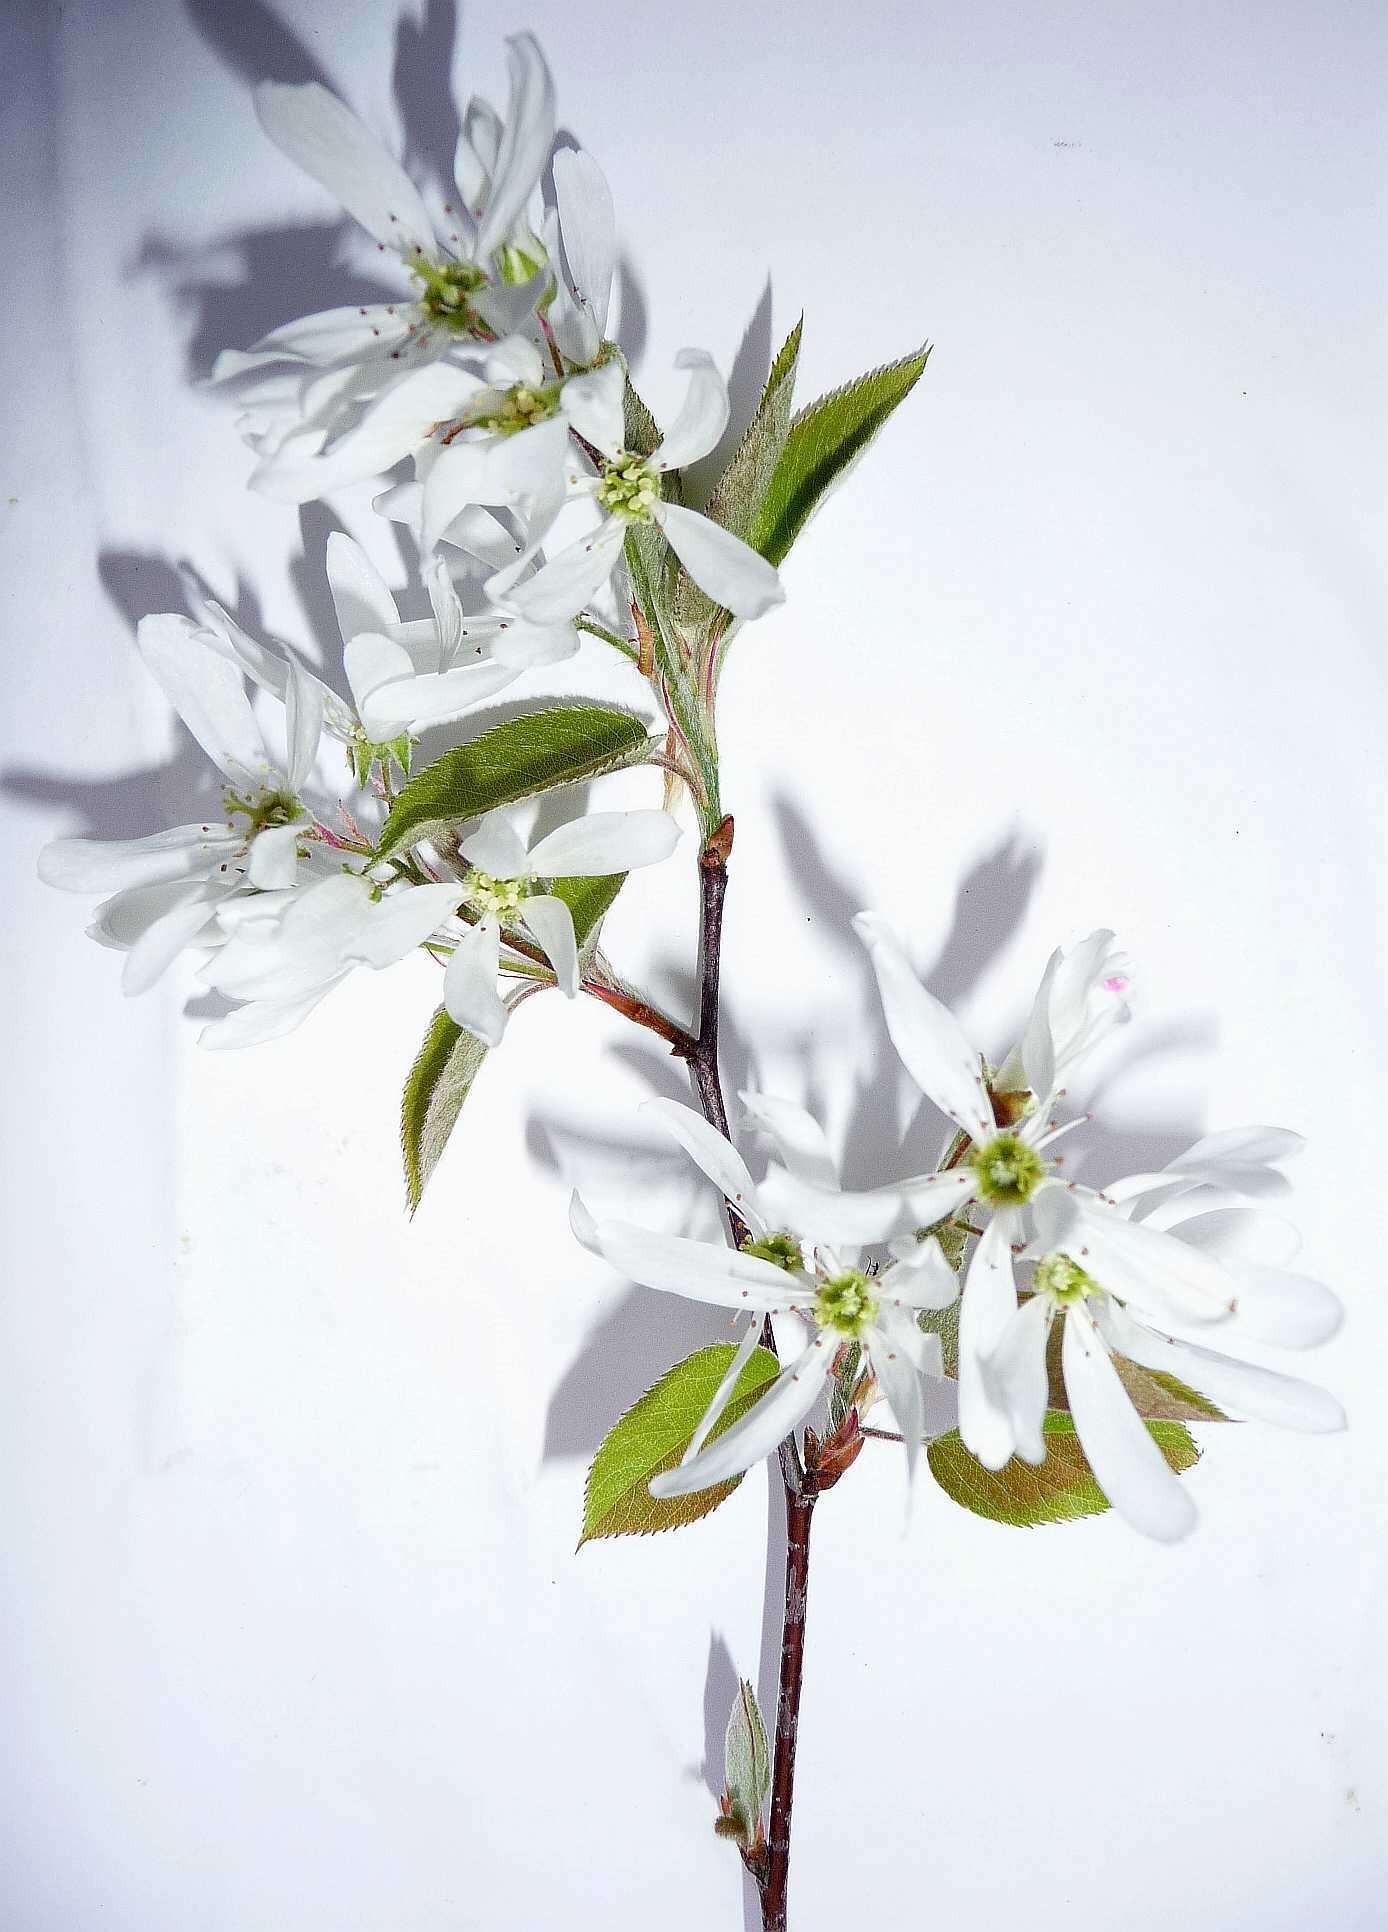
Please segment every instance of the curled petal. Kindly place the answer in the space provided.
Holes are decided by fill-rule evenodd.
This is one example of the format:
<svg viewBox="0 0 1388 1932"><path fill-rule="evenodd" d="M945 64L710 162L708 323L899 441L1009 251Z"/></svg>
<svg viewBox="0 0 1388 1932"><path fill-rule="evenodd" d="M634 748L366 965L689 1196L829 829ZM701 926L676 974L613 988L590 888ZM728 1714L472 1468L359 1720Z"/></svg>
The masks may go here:
<svg viewBox="0 0 1388 1932"><path fill-rule="evenodd" d="M467 932L456 947L445 972L444 1005L453 1022L491 1047L500 1044L509 1015L497 991L500 949L500 930L494 918L480 921Z"/></svg>
<svg viewBox="0 0 1388 1932"><path fill-rule="evenodd" d="M686 396L678 415L652 455L651 464L662 470L679 469L707 454L716 446L727 425L730 407L727 387L712 358L703 350L685 349L676 357L676 366L689 372L689 382Z"/></svg>
<svg viewBox="0 0 1388 1932"><path fill-rule="evenodd" d="M642 1112L655 1117L749 1224L764 1226L753 1181L745 1163L730 1142L692 1108L670 1099L660 1097L644 1102Z"/></svg>
<svg viewBox="0 0 1388 1932"><path fill-rule="evenodd" d="M713 599L740 618L757 619L784 600L785 594L775 568L740 538L700 513L663 500L652 507L651 514L691 578Z"/></svg>
<svg viewBox="0 0 1388 1932"><path fill-rule="evenodd" d="M746 1119L770 1139L782 1164L799 1178L821 1188L837 1191L839 1182L837 1165L821 1126L807 1110L795 1103L758 1092L743 1091L740 1095Z"/></svg>
<svg viewBox="0 0 1388 1932"><path fill-rule="evenodd" d="M491 176L486 204L479 225L476 245L478 257L487 258L506 243L519 221L536 186L554 140L556 118L554 85L538 41L528 32L511 37L508 46L511 86L507 116Z"/></svg>
<svg viewBox="0 0 1388 1932"><path fill-rule="evenodd" d="M567 904L560 898L546 894L535 894L524 900L522 915L525 926L541 947L554 970L559 988L570 1000L577 996L579 978L577 944L572 914Z"/></svg>

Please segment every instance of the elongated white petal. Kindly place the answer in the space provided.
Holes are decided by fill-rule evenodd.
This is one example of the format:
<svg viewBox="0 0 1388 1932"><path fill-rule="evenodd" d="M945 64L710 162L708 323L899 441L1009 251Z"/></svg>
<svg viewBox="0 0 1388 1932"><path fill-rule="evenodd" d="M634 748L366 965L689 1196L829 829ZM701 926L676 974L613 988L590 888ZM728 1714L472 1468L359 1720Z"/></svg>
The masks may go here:
<svg viewBox="0 0 1388 1932"><path fill-rule="evenodd" d="M659 1233L626 1222L604 1219L592 1224L591 1243L615 1269L644 1286L707 1303L759 1313L796 1306L813 1306L814 1290L806 1278L794 1276L768 1262L727 1247L703 1241Z"/></svg>
<svg viewBox="0 0 1388 1932"><path fill-rule="evenodd" d="M970 1197L976 1177L967 1169L910 1178L875 1190L857 1192L820 1188L781 1168L772 1167L760 1192L770 1218L812 1239L858 1246L884 1241L946 1218Z"/></svg>
<svg viewBox="0 0 1388 1932"><path fill-rule="evenodd" d="M1160 1228L1225 1263L1241 1262L1270 1267L1286 1267L1296 1258L1301 1248L1301 1238L1295 1227L1282 1216L1267 1209L1246 1207L1233 1195L1204 1189L1158 1202L1144 1218L1146 1225Z"/></svg>
<svg viewBox="0 0 1388 1932"><path fill-rule="evenodd" d="M901 1337L878 1327L869 1330L866 1337L868 1354L873 1373L890 1407L905 1445L908 1479L913 1479L918 1469L925 1423L924 1400L918 1372L911 1357L916 1350L902 1345Z"/></svg>
<svg viewBox="0 0 1388 1932"><path fill-rule="evenodd" d="M951 1266L938 1242L932 1236L920 1241L910 1237L900 1237L891 1243L894 1262L880 1277L883 1296L899 1300L908 1308L938 1310L951 1306L959 1297L961 1285L959 1276Z"/></svg>
<svg viewBox="0 0 1388 1932"><path fill-rule="evenodd" d="M755 1185L745 1163L730 1142L691 1107L665 1097L658 1097L644 1102L641 1111L655 1119L687 1153L705 1175L748 1222L763 1227Z"/></svg>
<svg viewBox="0 0 1388 1932"><path fill-rule="evenodd" d="M621 364L613 360L599 368L571 378L563 386L560 405L564 415L584 439L607 457L615 457L624 445L623 406L625 375Z"/></svg>
<svg viewBox="0 0 1388 1932"><path fill-rule="evenodd" d="M256 90L256 107L262 126L281 151L330 192L373 238L405 258L415 253L430 257L438 250L433 227L418 191L398 163L387 154L378 140L341 101L315 81L299 86L264 81Z"/></svg>
<svg viewBox="0 0 1388 1932"><path fill-rule="evenodd" d="M462 891L457 884L440 883L407 887L371 904L347 955L377 970L399 962L432 936L439 926L456 910Z"/></svg>
<svg viewBox="0 0 1388 1932"><path fill-rule="evenodd" d="M375 742L385 742L396 732L386 732L381 739L376 736L377 718L368 719L376 695L389 687L413 679L415 666L409 651L399 642L379 632L363 630L348 638L343 654L344 669L358 714L367 733Z"/></svg>
<svg viewBox="0 0 1388 1932"><path fill-rule="evenodd" d="M783 601L785 594L776 569L741 539L698 512L664 501L653 505L651 514L691 578L715 601L740 617L752 621Z"/></svg>
<svg viewBox="0 0 1388 1932"><path fill-rule="evenodd" d="M520 33L507 42L512 85L507 113L475 246L480 259L491 255L510 238L537 184L555 137L555 98L553 82L540 48L532 33Z"/></svg>
<svg viewBox="0 0 1388 1932"><path fill-rule="evenodd" d="M1143 1534L1167 1543L1181 1539L1194 1527L1197 1510L1187 1490L1167 1464L1161 1452L1134 1409L1083 1302L1067 1310L1062 1346L1062 1369L1071 1413L1079 1440L1101 1489L1117 1513Z"/></svg>
<svg viewBox="0 0 1388 1932"><path fill-rule="evenodd" d="M119 891L99 906L86 930L88 936L105 947L123 952L131 949L150 927L186 902L202 894L206 882L200 876L139 886Z"/></svg>
<svg viewBox="0 0 1388 1932"><path fill-rule="evenodd" d="M951 1012L920 983L895 933L881 916L865 911L856 917L853 925L869 951L879 985L888 1032L905 1068L922 1091L975 1142L986 1142L996 1131L991 1106L981 1078L979 1057Z"/></svg>
<svg viewBox="0 0 1388 1932"><path fill-rule="evenodd" d="M325 689L317 679L303 672L297 664L291 663L288 668L285 705L285 723L288 788L297 798L313 772L316 764L325 722Z"/></svg>
<svg viewBox="0 0 1388 1932"><path fill-rule="evenodd" d="M1289 1348L1306 1348L1320 1345L1338 1331L1345 1315L1342 1303L1330 1288L1314 1278L1285 1270L1235 1262L1226 1264L1236 1288L1236 1308L1227 1328L1232 1335Z"/></svg>
<svg viewBox="0 0 1388 1932"><path fill-rule="evenodd" d="M1221 1407L1279 1427L1310 1433L1335 1432L1346 1426L1343 1409L1335 1398L1317 1386L1205 1348L1161 1335L1111 1303L1096 1312L1103 1334L1113 1348L1144 1367L1173 1374Z"/></svg>
<svg viewBox="0 0 1388 1932"><path fill-rule="evenodd" d="M1034 1295L1009 1317L992 1352L983 1362L983 1373L993 1397L1006 1411L1015 1444L1015 1453L1030 1464L1041 1464L1047 1455L1042 1427L1050 1393L1045 1349L1054 1307L1047 1295Z"/></svg>
<svg viewBox="0 0 1388 1932"><path fill-rule="evenodd" d="M1013 1214L997 1213L986 1229L971 1259L962 1298L959 1323L959 1431L965 1445L987 1469L1000 1469L1013 1454L1015 1443L1009 1414L985 1373L985 1364L1017 1309L1017 1300L1010 1245L1017 1229Z"/></svg>
<svg viewBox="0 0 1388 1932"><path fill-rule="evenodd" d="M438 451L424 480L421 535L424 548L431 549L449 535L465 511L478 506L530 507L539 539L563 496L567 447L567 423L558 416L511 435L459 438ZM514 544L498 562L510 567L515 557Z"/></svg>
<svg viewBox="0 0 1388 1932"><path fill-rule="evenodd" d="M607 517L597 531L560 551L529 579L509 589L509 602L517 611L535 623L548 624L572 618L582 611L605 584L622 554L624 527L618 518Z"/></svg>
<svg viewBox="0 0 1388 1932"><path fill-rule="evenodd" d="M261 733L247 699L242 672L186 617L162 614L145 617L138 626L137 641L143 659L194 738L227 778L238 784L263 785L270 773L270 763Z"/></svg>
<svg viewBox="0 0 1388 1932"><path fill-rule="evenodd" d="M591 155L582 149L564 148L555 153L552 168L564 254L576 301L589 316L598 341L605 330L616 257L616 224L611 192L603 172ZM596 354L598 343L593 343L592 354Z"/></svg>
<svg viewBox="0 0 1388 1932"><path fill-rule="evenodd" d="M740 1474L776 1450L780 1442L806 1417L820 1396L835 1350L821 1333L796 1362L787 1367L749 1411L691 1461L651 1479L650 1494L661 1499L697 1492Z"/></svg>
<svg viewBox="0 0 1388 1932"><path fill-rule="evenodd" d="M455 177L464 205L476 221L480 217L491 187L491 180L500 151L503 130L500 117L490 103L475 95L470 99L464 112L455 157Z"/></svg>
<svg viewBox="0 0 1388 1932"><path fill-rule="evenodd" d="M1031 1207L1041 1243L1065 1252L1107 1290L1159 1320L1211 1322L1228 1319L1236 1302L1236 1284L1215 1259L1163 1232L1129 1220L1084 1191L1054 1187L1037 1196Z"/></svg>
<svg viewBox="0 0 1388 1932"><path fill-rule="evenodd" d="M384 683L361 701L362 723L369 737L383 743L407 730L417 733L460 718L516 681L521 672L507 664L479 659L444 672L417 674Z"/></svg>
<svg viewBox="0 0 1388 1932"><path fill-rule="evenodd" d="M730 407L727 387L711 356L699 349L684 349L676 356L676 366L688 371L689 381L685 399L677 416L649 460L661 470L679 469L705 455L715 447L727 425Z"/></svg>
<svg viewBox="0 0 1388 1932"><path fill-rule="evenodd" d="M145 992L160 979L176 957L202 935L214 918L218 898L233 887L201 885L181 903L171 908L149 926L126 954L122 975L122 989L131 997Z"/></svg>
<svg viewBox="0 0 1388 1932"><path fill-rule="evenodd" d="M293 885L297 874L299 841L304 835L306 828L298 823L279 827L268 827L258 833L251 843L247 865L247 875L251 884L262 890L284 889Z"/></svg>
<svg viewBox="0 0 1388 1932"><path fill-rule="evenodd" d="M279 1038L296 1029L338 981L334 978L298 999L278 1002L264 1001L247 1003L205 1026L198 1035L199 1046L211 1050L233 1050Z"/></svg>
<svg viewBox="0 0 1388 1932"><path fill-rule="evenodd" d="M571 1000L577 996L579 980L577 944L572 914L567 904L555 895L533 894L523 902L522 913L523 923L544 952L554 970L559 990Z"/></svg>
<svg viewBox="0 0 1388 1932"><path fill-rule="evenodd" d="M770 1139L782 1164L801 1179L821 1188L837 1191L839 1182L837 1165L821 1126L808 1111L796 1103L758 1092L744 1091L739 1096L744 1108L744 1119L756 1127Z"/></svg>
<svg viewBox="0 0 1388 1932"><path fill-rule="evenodd" d="M361 546L341 531L333 531L328 537L326 547L326 572L341 636L345 644L363 632L386 633L400 620L395 599L384 579Z"/></svg>
<svg viewBox="0 0 1388 1932"><path fill-rule="evenodd" d="M40 851L37 866L38 876L45 884L73 892L98 894L205 876L238 850L243 841L229 825L210 822L204 825L184 825L142 838L125 840L60 839L51 842Z"/></svg>
<svg viewBox="0 0 1388 1932"><path fill-rule="evenodd" d="M679 826L669 813L648 809L624 811L593 812L561 826L541 838L531 850L528 863L536 874L543 877L598 877L620 873L662 861L672 853L681 836Z"/></svg>
<svg viewBox="0 0 1388 1932"><path fill-rule="evenodd" d="M484 372L487 382L496 386L509 386L520 382L538 388L554 373L547 369L538 347L524 335L513 334L488 347L484 363Z"/></svg>
<svg viewBox="0 0 1388 1932"><path fill-rule="evenodd" d="M1052 1095L1056 1084L1056 1053L1052 1030L1050 1009L1052 988L1063 955L1058 948L1048 961L1029 1016L1020 1049L1023 1068L1027 1085L1043 1107Z"/></svg>
<svg viewBox="0 0 1388 1932"><path fill-rule="evenodd" d="M884 1291L876 1320L875 1327L897 1352L905 1356L918 1373L943 1378L942 1354L939 1335L923 1333L910 1310L887 1299Z"/></svg>
<svg viewBox="0 0 1388 1932"><path fill-rule="evenodd" d="M534 869L526 846L505 811L497 811L488 815L460 838L460 849L470 864L498 879L512 880L530 877Z"/></svg>
<svg viewBox="0 0 1388 1932"><path fill-rule="evenodd" d="M455 1023L491 1047L500 1044L509 1015L497 991L500 949L500 929L494 919L481 920L460 940L445 971L444 1006Z"/></svg>
<svg viewBox="0 0 1388 1932"><path fill-rule="evenodd" d="M579 647L578 633L571 621L542 625L519 619L500 618L491 629L478 622L468 627L479 636L486 636L488 653L496 663L510 667L516 672L561 662L575 654Z"/></svg>
<svg viewBox="0 0 1388 1932"><path fill-rule="evenodd" d="M456 418L479 385L476 378L450 364L438 361L413 369L388 385L368 407L359 422L323 453L306 457L289 445L266 457L253 472L249 482L254 489L279 501L302 502L381 473L405 457L417 453L440 423Z"/></svg>
<svg viewBox="0 0 1388 1932"><path fill-rule="evenodd" d="M323 368L355 363L364 357L384 359L409 339L411 303L343 307L306 316L269 332L247 351L225 350L214 360L211 381L228 380L279 361L300 362Z"/></svg>
<svg viewBox="0 0 1388 1932"><path fill-rule="evenodd" d="M1290 1130L1269 1126L1254 1125L1219 1131L1200 1139L1182 1155L1168 1163L1168 1172L1179 1172L1231 1163L1236 1166L1258 1165L1284 1161L1297 1155L1304 1147L1304 1138Z"/></svg>
<svg viewBox="0 0 1388 1932"><path fill-rule="evenodd" d="M757 1346L761 1331L761 1322L754 1318L748 1324L725 1373L691 1439L682 1461L687 1464L698 1456L712 1430L722 1415L748 1361Z"/></svg>

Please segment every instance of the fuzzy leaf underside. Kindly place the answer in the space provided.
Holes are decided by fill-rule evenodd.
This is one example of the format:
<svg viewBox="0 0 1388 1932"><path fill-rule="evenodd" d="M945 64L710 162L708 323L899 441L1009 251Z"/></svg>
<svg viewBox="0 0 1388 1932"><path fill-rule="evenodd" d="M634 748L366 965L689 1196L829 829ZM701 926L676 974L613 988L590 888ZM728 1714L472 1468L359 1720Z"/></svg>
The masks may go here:
<svg viewBox="0 0 1388 1932"><path fill-rule="evenodd" d="M460 1114L488 1048L456 1025L441 1006L433 1017L405 1083L401 1113L401 1142L408 1207L413 1214ZM592 957L601 920L625 882L625 873L591 878L568 877L550 881L550 890L568 905L573 917L581 962Z"/></svg>
<svg viewBox="0 0 1388 1932"><path fill-rule="evenodd" d="M650 1534L679 1527L705 1517L729 1496L742 1480L741 1475L692 1495L661 1500L649 1494L649 1478L678 1464L736 1352L733 1344L714 1344L695 1352L666 1373L615 1423L597 1452L587 1478L581 1546L598 1537ZM758 1347L744 1367L731 1398L708 1439L714 1441L746 1412L778 1374L781 1366L769 1350Z"/></svg>
<svg viewBox="0 0 1388 1932"><path fill-rule="evenodd" d="M452 749L415 776L399 793L386 820L377 852L380 857L435 834L442 827L473 818L541 792L598 775L638 760L648 742L647 726L637 717L605 707L583 704L558 706L503 722L469 743Z"/></svg>
<svg viewBox="0 0 1388 1932"><path fill-rule="evenodd" d="M775 566L780 564L822 498L870 442L919 379L929 357L928 347L897 362L881 367L810 404L792 420L781 457L753 521L745 533L747 541Z"/></svg>
<svg viewBox="0 0 1388 1932"><path fill-rule="evenodd" d="M977 1515L1002 1524L1024 1526L1069 1521L1105 1512L1110 1506L1084 1456L1070 1416L1050 1410L1043 1421L1048 1457L1037 1467L1014 1458L996 1472L985 1469L964 1446L956 1430L929 1443L926 1457L936 1481L953 1500ZM1182 1474L1199 1460L1199 1451L1182 1423L1149 1419L1146 1426L1172 1470Z"/></svg>
<svg viewBox="0 0 1388 1932"><path fill-rule="evenodd" d="M751 1684L743 1679L735 1696L725 1735L725 1786L732 1804L732 1815L744 1820L748 1837L754 1841L771 1782L771 1762L765 1725Z"/></svg>

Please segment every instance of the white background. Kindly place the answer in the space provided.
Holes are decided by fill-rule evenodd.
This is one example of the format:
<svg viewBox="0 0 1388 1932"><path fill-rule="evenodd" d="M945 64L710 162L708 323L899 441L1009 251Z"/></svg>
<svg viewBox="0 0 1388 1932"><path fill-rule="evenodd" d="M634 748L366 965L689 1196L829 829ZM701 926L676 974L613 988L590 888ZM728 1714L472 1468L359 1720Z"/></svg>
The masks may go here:
<svg viewBox="0 0 1388 1932"><path fill-rule="evenodd" d="M459 23L458 88L501 89L503 34L534 25L556 71L563 119L611 175L630 265L624 323L657 414L674 400L673 353L692 342L733 364L743 406L803 306L803 398L930 338L928 375L786 567L789 603L738 643L724 685L725 787L738 824L725 958L731 1080L757 1079L822 1106L855 1181L877 1181L933 1151L888 1055L848 916L871 903L899 920L933 986L1001 1051L1056 939L1112 923L1138 962L1141 1012L1105 1061L1090 1173L1119 1174L1210 1126L1271 1119L1309 1135L1297 1189L1310 1262L1348 1301L1345 1335L1310 1366L1352 1410L1345 1438L1207 1429L1197 1537L1171 1551L1106 1520L1021 1533L986 1525L927 1488L905 1533L898 1452L877 1445L818 1513L792 1894L797 1932L844 1923L1143 1932L1349 1932L1386 1923L1384 984L1383 14L1376 4L1077 4L558 6L517 15L476 3ZM324 649L322 578L292 510L250 497L226 399L192 387L217 350L352 294L330 203L258 134L250 84L323 72L393 141L402 89L421 154L447 147L447 9L403 42L379 0L299 0L292 35L255 0L83 0L8 11L3 62L8 350L0 579L6 649L6 1278L0 1409L5 1634L0 1919L7 1932L523 1932L553 1925L692 1932L739 1925L746 1901L700 1768L740 1672L763 1676L764 1476L684 1536L575 1548L585 1460L613 1418L671 1361L719 1332L716 1314L627 1290L566 1235L571 1184L674 1225L695 1200L633 1109L677 1072L597 1007L533 1001L483 1078L417 1220L404 1218L394 1133L398 1089L438 990L426 961L348 985L293 1038L234 1057L199 1052L186 975L129 1004L78 903L33 882L40 841L70 831L134 834L199 810L198 765L133 656L131 621L180 603L180 559L270 633ZM674 1005L688 997L693 891L690 840L674 863L632 886L608 926L612 956ZM404 568L359 491L336 508L401 583ZM593 645L561 687L634 696Z"/></svg>

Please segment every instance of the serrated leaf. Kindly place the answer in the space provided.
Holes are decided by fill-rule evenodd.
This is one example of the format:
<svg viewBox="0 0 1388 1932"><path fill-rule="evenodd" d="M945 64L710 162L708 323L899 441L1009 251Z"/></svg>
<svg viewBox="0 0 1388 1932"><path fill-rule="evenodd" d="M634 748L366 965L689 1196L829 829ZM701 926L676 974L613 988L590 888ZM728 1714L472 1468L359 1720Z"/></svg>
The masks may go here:
<svg viewBox="0 0 1388 1932"><path fill-rule="evenodd" d="M627 875L623 873L596 877L564 878L551 881L549 890L568 905L573 918L581 965L585 963L596 944L600 923L624 884Z"/></svg>
<svg viewBox="0 0 1388 1932"><path fill-rule="evenodd" d="M661 432L651 412L633 385L627 372L623 400L624 426L624 446L630 452L649 457L661 440Z"/></svg>
<svg viewBox="0 0 1388 1932"><path fill-rule="evenodd" d="M379 857L437 834L441 829L544 791L614 770L640 759L649 739L646 724L632 715L597 705L567 705L553 707L499 724L470 743L452 749L411 779L394 801L377 847Z"/></svg>
<svg viewBox="0 0 1388 1932"><path fill-rule="evenodd" d="M746 536L747 542L778 567L825 494L862 452L919 379L930 353L925 347L916 354L877 369L814 402L794 418L774 474Z"/></svg>
<svg viewBox="0 0 1388 1932"><path fill-rule="evenodd" d="M1048 1456L1038 1467L1014 1458L996 1472L985 1469L965 1448L956 1430L934 1440L927 1447L927 1461L936 1480L952 1499L976 1514L1014 1527L1066 1521L1102 1513L1110 1506L1084 1456L1070 1415L1049 1410L1042 1424ZM1182 1423L1169 1421L1147 1421L1146 1426L1171 1468L1179 1475L1199 1460L1199 1451Z"/></svg>
<svg viewBox="0 0 1388 1932"><path fill-rule="evenodd" d="M401 1141L409 1210L414 1213L488 1050L483 1043L457 1026L441 1006L434 1015L405 1083L401 1117Z"/></svg>
<svg viewBox="0 0 1388 1932"><path fill-rule="evenodd" d="M586 1484L583 1529L579 1545L599 1537L653 1533L679 1527L706 1516L732 1493L742 1479L740 1475L695 1494L661 1500L650 1496L649 1478L678 1464L736 1352L733 1344L715 1344L697 1351L667 1372L612 1428L595 1456ZM712 1442L746 1412L781 1370L771 1351L758 1346L745 1365L730 1400L708 1438Z"/></svg>
<svg viewBox="0 0 1388 1932"><path fill-rule="evenodd" d="M1180 1422L1189 1421L1228 1421L1227 1416L1205 1397L1169 1373L1149 1370L1115 1353L1110 1358L1136 1412L1145 1419ZM1051 1409L1068 1413L1069 1405L1061 1365L1062 1322L1053 1322L1047 1339L1048 1401Z"/></svg>
<svg viewBox="0 0 1388 1932"><path fill-rule="evenodd" d="M739 1815L744 1827L744 1842L750 1847L755 1840L771 1781L771 1762L766 1731L752 1685L743 1679L734 1699L725 1735L725 1784L734 1817Z"/></svg>

